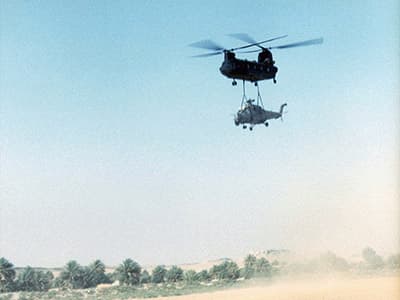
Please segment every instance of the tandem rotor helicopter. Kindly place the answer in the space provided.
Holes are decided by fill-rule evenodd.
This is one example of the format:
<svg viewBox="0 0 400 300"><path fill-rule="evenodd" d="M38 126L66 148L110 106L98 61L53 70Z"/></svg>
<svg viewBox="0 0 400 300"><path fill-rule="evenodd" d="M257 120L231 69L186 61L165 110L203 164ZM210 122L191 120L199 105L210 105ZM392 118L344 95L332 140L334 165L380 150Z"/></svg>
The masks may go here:
<svg viewBox="0 0 400 300"><path fill-rule="evenodd" d="M239 111L235 114L234 122L236 126L243 125L243 129L247 129L247 124L249 124L249 129L253 130L254 125L261 124L268 126L267 120L281 118L282 121L283 109L288 104L282 104L279 112L265 110L263 104L259 89L258 81L267 80L272 79L276 84L276 76L278 69L275 65L272 54L270 50L275 49L283 49L321 44L323 43L323 38L319 38L275 46L266 47L261 45L266 43L287 37L287 35L280 36L258 42L246 33L237 33L228 35L247 43L247 45L229 49L223 47L211 40L204 40L190 44L189 46L203 49L212 50L212 52L191 56L194 57L206 57L224 54L224 60L219 69L222 74L227 77L233 79L232 84L234 86L238 85L236 80L243 80L243 93L241 105ZM245 92L245 81L253 82L257 89L257 102L255 103L255 99L248 99ZM240 59L236 58L236 53L253 53L259 52L257 61L250 61L246 59ZM238 51L252 47L259 47L256 50Z"/></svg>
<svg viewBox="0 0 400 300"><path fill-rule="evenodd" d="M213 52L192 56L193 57L207 57L221 54L224 53L224 60L219 70L226 77L233 79L232 85L237 85L236 79L253 82L257 85L258 81L273 79L273 82L276 83L276 74L278 70L273 59L273 56L270 50L275 49L283 49L320 44L323 43L323 38L312 39L278 46L267 47L261 46L263 44L287 37L287 35L277 37L258 42L246 33L237 33L235 34L228 35L245 42L249 44L243 46L229 49L223 47L211 40L204 40L190 44L189 46L203 49L212 50ZM257 47L261 49L246 51L240 53L246 53L259 52L257 61L250 61L236 58L235 51L245 49L251 47Z"/></svg>

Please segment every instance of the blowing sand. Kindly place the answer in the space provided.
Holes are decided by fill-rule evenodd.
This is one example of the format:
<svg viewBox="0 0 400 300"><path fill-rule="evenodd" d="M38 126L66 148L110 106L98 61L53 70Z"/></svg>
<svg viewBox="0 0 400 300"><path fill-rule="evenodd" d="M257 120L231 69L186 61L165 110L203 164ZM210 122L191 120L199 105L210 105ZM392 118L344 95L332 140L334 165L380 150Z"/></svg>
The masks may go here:
<svg viewBox="0 0 400 300"><path fill-rule="evenodd" d="M271 299L278 300L374 300L400 300L400 276L392 276L390 277L367 278L355 279L314 279L285 281L260 285L253 287L227 290L209 293L159 298L157 299L180 300L234 300L238 299L261 300Z"/></svg>

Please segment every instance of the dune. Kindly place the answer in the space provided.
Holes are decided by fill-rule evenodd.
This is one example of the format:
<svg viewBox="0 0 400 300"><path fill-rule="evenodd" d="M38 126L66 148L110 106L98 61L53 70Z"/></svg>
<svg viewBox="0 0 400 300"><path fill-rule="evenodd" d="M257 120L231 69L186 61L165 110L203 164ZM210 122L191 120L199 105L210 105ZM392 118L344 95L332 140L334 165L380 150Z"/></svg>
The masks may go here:
<svg viewBox="0 0 400 300"><path fill-rule="evenodd" d="M311 279L285 280L284 281L244 288L231 289L209 293L194 294L182 296L164 297L156 299L175 300L237 300L241 299L258 300L265 300L269 299L280 300L344 300L348 299L355 300L391 300L400 299L400 276L390 276L386 277L360 278L345 279L343 278L327 279Z"/></svg>

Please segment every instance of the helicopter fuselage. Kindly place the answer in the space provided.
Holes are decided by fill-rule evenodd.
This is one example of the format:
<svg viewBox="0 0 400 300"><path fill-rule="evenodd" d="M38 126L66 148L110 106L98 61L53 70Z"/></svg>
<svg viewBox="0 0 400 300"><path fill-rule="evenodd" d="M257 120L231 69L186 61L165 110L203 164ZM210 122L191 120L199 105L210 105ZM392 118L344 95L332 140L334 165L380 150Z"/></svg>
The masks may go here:
<svg viewBox="0 0 400 300"><path fill-rule="evenodd" d="M253 104L253 100L248 100L245 106L240 109L235 116L234 121L235 125L239 126L241 124L243 125L248 124L250 125L250 129L252 129L254 125L259 124L264 124L268 126L267 120L274 119L282 118L283 110L287 104L282 104L279 112L269 111L258 105ZM246 128L246 126L243 127Z"/></svg>
<svg viewBox="0 0 400 300"><path fill-rule="evenodd" d="M220 68L220 72L225 76L229 78L243 80L247 81L254 82L271 79L275 79L278 68L271 63L262 63L255 61L242 60L235 57L235 54L227 50L224 54L224 60Z"/></svg>

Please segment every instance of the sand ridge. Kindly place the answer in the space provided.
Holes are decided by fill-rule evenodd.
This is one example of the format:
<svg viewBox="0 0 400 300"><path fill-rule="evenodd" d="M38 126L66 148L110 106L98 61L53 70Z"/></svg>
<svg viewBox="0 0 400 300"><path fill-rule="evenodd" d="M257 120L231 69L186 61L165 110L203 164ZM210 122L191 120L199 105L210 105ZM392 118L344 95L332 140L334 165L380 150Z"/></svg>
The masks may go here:
<svg viewBox="0 0 400 300"><path fill-rule="evenodd" d="M156 299L175 300L237 300L241 299L252 300L266 300L270 299L277 300L370 300L395 300L400 299L400 276L389 276L385 277L356 278L304 279L285 280L268 284L258 285L253 287L232 289L217 292L158 298Z"/></svg>

